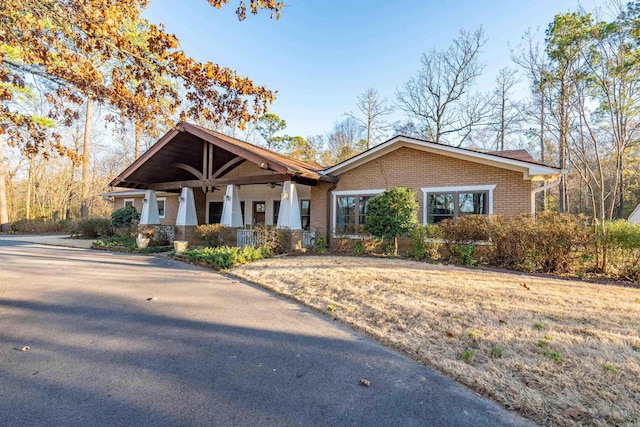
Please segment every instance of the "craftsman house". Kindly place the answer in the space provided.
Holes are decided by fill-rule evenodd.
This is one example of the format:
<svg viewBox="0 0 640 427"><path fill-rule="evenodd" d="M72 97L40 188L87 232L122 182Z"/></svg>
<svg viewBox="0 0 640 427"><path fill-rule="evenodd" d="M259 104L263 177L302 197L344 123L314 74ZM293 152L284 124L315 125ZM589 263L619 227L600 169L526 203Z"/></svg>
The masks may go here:
<svg viewBox="0 0 640 427"><path fill-rule="evenodd" d="M196 225L219 223L238 228L258 223L272 224L296 230L311 230L318 236L350 235L366 222L368 199L387 189L399 186L414 188L419 205L419 221L426 224L463 215L535 213L534 193L552 185L561 174L561 170L537 162L524 150L486 153L434 143L404 136L398 136L327 169L313 162L303 162L192 124L181 122L159 140L144 154L113 180L110 185L124 189L107 194L114 199L116 209L131 204L141 211L141 224L167 224L176 226L176 239L188 239Z"/></svg>

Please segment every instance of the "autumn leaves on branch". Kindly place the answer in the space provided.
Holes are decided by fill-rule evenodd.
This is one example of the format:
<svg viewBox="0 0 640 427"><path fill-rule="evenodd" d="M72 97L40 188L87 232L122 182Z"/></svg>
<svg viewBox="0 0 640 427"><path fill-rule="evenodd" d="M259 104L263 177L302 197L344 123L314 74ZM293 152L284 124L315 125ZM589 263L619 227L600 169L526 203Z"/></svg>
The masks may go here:
<svg viewBox="0 0 640 427"><path fill-rule="evenodd" d="M52 151L74 156L61 142L59 135L52 131L53 123L69 124L78 119L80 106L87 99L110 106L117 113L108 117L113 121L152 124L179 115L183 119L201 120L242 126L262 115L275 97L275 93L230 69L210 62L203 63L196 61L179 48L179 39L141 17L147 0L4 0L0 6L0 134L5 134L6 142L27 152L47 154ZM21 96L33 96L29 87L37 80L47 87L46 103L48 107L46 116L25 113L15 106ZM277 20L283 4L273 0L251 0L247 3L240 1L236 13L240 20L245 19L247 7L254 15L261 9L268 9ZM231 0L207 0L213 7L220 8Z"/></svg>

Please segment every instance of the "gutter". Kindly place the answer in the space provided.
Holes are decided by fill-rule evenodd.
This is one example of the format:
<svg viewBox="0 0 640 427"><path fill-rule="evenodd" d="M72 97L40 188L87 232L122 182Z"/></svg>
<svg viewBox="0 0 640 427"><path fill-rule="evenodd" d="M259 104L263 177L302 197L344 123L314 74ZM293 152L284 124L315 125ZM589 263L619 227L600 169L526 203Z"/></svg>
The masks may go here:
<svg viewBox="0 0 640 427"><path fill-rule="evenodd" d="M533 190L531 194L531 213L532 219L535 219L536 213L535 198L538 193L542 192L555 187L561 183L563 176L561 175L555 181Z"/></svg>

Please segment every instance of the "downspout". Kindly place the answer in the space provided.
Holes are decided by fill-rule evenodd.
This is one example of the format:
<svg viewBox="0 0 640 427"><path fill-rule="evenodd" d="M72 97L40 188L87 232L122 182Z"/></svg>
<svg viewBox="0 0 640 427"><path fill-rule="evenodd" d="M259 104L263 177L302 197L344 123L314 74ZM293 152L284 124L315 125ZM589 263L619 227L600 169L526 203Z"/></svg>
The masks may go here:
<svg viewBox="0 0 640 427"><path fill-rule="evenodd" d="M331 226L331 222L332 214L331 216L332 202L333 202L332 197L332 192L337 188L338 180L332 184L327 190L327 196L326 223L327 241L327 245L329 249L331 246L332 233Z"/></svg>
<svg viewBox="0 0 640 427"><path fill-rule="evenodd" d="M556 180L556 181L546 184L543 186L533 190L531 194L531 216L535 221L536 211L535 198L538 193L542 192L557 186L561 183L562 175L560 175Z"/></svg>

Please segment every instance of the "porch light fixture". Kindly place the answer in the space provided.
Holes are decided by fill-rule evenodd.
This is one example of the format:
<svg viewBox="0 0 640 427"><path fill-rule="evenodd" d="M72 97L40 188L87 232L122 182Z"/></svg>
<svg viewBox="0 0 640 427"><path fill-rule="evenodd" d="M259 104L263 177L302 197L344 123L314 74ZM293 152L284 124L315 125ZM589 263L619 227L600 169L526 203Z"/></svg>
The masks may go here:
<svg viewBox="0 0 640 427"><path fill-rule="evenodd" d="M179 198L180 203L181 202L185 202L185 198L181 196Z"/></svg>
<svg viewBox="0 0 640 427"><path fill-rule="evenodd" d="M286 200L290 197L289 196L288 192L283 192L282 194L282 198L285 200Z"/></svg>
<svg viewBox="0 0 640 427"><path fill-rule="evenodd" d="M143 203L147 203L149 201L145 198L143 198Z"/></svg>
<svg viewBox="0 0 640 427"><path fill-rule="evenodd" d="M225 200L229 200L232 198L228 195L225 195Z"/></svg>

